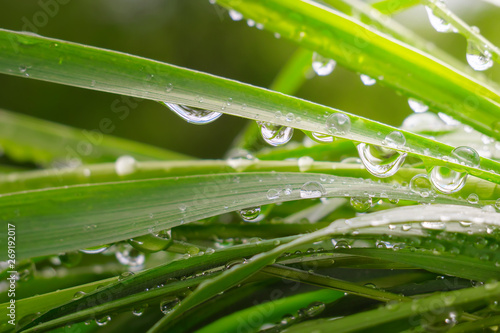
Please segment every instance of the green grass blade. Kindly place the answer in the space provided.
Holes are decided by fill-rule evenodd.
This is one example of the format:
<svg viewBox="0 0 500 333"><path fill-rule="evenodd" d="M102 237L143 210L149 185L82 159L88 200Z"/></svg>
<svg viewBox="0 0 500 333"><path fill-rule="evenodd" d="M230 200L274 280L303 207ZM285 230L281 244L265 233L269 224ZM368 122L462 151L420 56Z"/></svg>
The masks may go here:
<svg viewBox="0 0 500 333"><path fill-rule="evenodd" d="M300 189L308 181L323 183L326 197L364 196L368 188L375 197L396 198L421 202L461 203L465 205L465 200L442 195L424 198L405 187L383 183L367 183L356 178L329 176L319 174L297 173L232 173L213 175L202 175L77 185L5 194L0 197L0 218L16 226L17 246L17 259L47 255L112 243L149 233L152 228L156 230L168 229L183 224L228 212L256 206L301 199ZM267 193L271 188L280 193L278 197L270 200ZM292 190L290 194L283 194L284 179ZM7 248L6 240L0 240L1 248ZM0 257L6 260L7 250ZM333 181L326 184L328 177ZM254 187L256 181L260 186Z"/></svg>
<svg viewBox="0 0 500 333"><path fill-rule="evenodd" d="M320 133L330 134L326 128L326 116L340 111L279 93L202 73L130 55L22 33L0 30L0 72L18 76L27 76L32 78L97 90L156 100L162 100L206 109ZM500 98L488 88L466 78L440 63L431 61L424 55L391 41L351 21L342 15L313 6L307 2L293 2L298 8L287 8L283 2L279 15L285 15L293 9L303 9L305 15L309 10L330 23L317 21L328 26L333 20L349 31L343 31L349 40L360 33L369 35L371 42L362 50L379 54L367 46L375 47L375 40L388 49L390 55L398 50L398 60L383 59L374 67L386 74L392 72L386 67L401 64L416 69L416 73L408 79L403 80L402 85L410 84L427 89L426 96L456 106L456 110L467 109L463 114L473 115L476 128L482 120L487 126L483 128L484 133L490 133L492 123L497 121L500 112L496 100ZM500 183L500 164L482 157L480 167L476 168L465 166L443 157L450 156L453 147L401 130L406 138L406 145L398 150L431 162L435 165L443 165L462 170L481 178ZM396 129L361 117L350 115L351 131L339 136L354 140L391 148L385 141L385 137ZM447 78L450 80L448 89L428 90ZM478 103L463 103L463 99L470 95L473 90ZM245 7L245 13L262 9L260 3ZM27 71L18 70L20 66L30 67ZM273 12L266 9L263 19ZM276 117L276 110L280 110L282 116ZM203 106L199 102L199 97L203 97ZM418 68L415 64L431 68ZM341 42L339 46L348 47ZM285 31L287 37L291 31ZM287 18L283 23L290 23ZM293 115L289 118L282 115ZM398 73L397 78L403 77Z"/></svg>
<svg viewBox="0 0 500 333"><path fill-rule="evenodd" d="M373 8L377 9L379 11L384 14L388 15L392 15L420 4L422 2L419 0L381 0L375 2L371 4Z"/></svg>
<svg viewBox="0 0 500 333"><path fill-rule="evenodd" d="M258 244L247 244L219 250L212 253L200 254L191 257L178 259L148 270L146 270L118 281L107 286L90 292L82 297L54 308L44 314L33 322L30 326L36 325L40 322L45 323L61 317L69 315L77 310L91 309L95 306L102 305L106 308L106 304L112 301L118 301L124 297L136 294L142 292L146 289L152 289L157 287L157 285L164 284L168 285L174 279L180 279L184 277L189 277L200 271L205 271L223 268L227 263L237 259L251 256L261 252L269 250L275 247L275 240L262 241ZM287 242L292 240L297 237L291 237L278 240L282 242ZM46 297L50 297L50 294L40 295L38 301L42 300ZM54 322L46 327L58 326L62 322Z"/></svg>
<svg viewBox="0 0 500 333"><path fill-rule="evenodd" d="M377 326L400 320L406 320L406 327L416 326L420 324L420 318L430 313L433 318L432 312L445 313L446 309L453 309L453 307L461 307L478 302L483 302L489 297L498 297L500 294L500 286L497 282L479 287L439 293L435 295L419 299L409 303L402 303L395 305L388 305L384 307L351 315L337 320L330 320L322 319L303 323L292 327L287 331L292 333L317 330L322 331L348 332L366 330L376 331Z"/></svg>
<svg viewBox="0 0 500 333"><path fill-rule="evenodd" d="M184 159L189 158L182 154L108 135L101 132L78 129L11 112L4 110L0 110L0 144L11 159L20 162L32 162L48 166L56 164L71 165L76 162L89 163L108 162L116 160L119 156L126 155L132 156L139 160L161 160Z"/></svg>
<svg viewBox="0 0 500 333"><path fill-rule="evenodd" d="M227 332L236 332L243 329L247 332L258 331L263 324L272 324L280 321L284 315L293 314L302 308L307 308L313 302L329 303L341 298L344 294L340 292L328 290L319 290L317 291L309 292L274 300L247 308L222 318L196 331L198 333ZM259 318L257 323L252 319Z"/></svg>
<svg viewBox="0 0 500 333"><path fill-rule="evenodd" d="M430 56L378 32L354 19L313 1L270 0L266 1L252 0L233 1L229 0L219 0L218 4L235 10L243 14L245 18L251 19L264 25L265 29L279 33L283 37L291 40L302 46L334 59L345 67L374 78L383 77L381 83L403 92L407 95L424 101L432 110L447 113L485 134L499 139L500 97L495 87L489 86Z"/></svg>

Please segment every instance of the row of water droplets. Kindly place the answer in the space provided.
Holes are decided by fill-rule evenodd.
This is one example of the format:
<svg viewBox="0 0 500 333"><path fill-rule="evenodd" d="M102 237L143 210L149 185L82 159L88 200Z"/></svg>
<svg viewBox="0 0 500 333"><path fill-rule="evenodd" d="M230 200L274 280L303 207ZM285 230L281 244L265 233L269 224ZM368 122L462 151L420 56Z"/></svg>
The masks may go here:
<svg viewBox="0 0 500 333"><path fill-rule="evenodd" d="M467 41L466 60L472 68L477 71L483 71L489 69L493 64L492 55L487 45L478 44L478 43L470 37ZM438 14L430 7L426 6L425 8L429 18L430 23L437 32L447 33L451 32L458 33L459 31L450 23ZM434 3L436 7L444 11L448 11L444 0L436 0ZM475 33L479 34L479 28L473 26L472 29Z"/></svg>

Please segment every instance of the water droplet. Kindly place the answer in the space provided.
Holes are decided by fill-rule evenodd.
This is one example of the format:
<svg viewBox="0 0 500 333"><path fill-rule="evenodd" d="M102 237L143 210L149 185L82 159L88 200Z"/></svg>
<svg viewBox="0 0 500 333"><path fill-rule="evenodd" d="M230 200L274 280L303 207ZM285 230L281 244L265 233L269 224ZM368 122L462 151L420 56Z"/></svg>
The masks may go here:
<svg viewBox="0 0 500 333"><path fill-rule="evenodd" d="M82 298L82 297L86 295L86 293L82 291L78 291L74 294L73 298L76 299Z"/></svg>
<svg viewBox="0 0 500 333"><path fill-rule="evenodd" d="M251 165L255 164L258 160L257 158L256 158L251 154L247 151L242 149L237 149L232 151L231 151L227 160L226 159L227 164L238 172L241 172Z"/></svg>
<svg viewBox="0 0 500 333"><path fill-rule="evenodd" d="M285 144L291 140L293 133L293 128L280 125L271 124L271 123L258 122L261 129L261 133L264 140L269 144L273 146L277 146Z"/></svg>
<svg viewBox="0 0 500 333"><path fill-rule="evenodd" d="M300 197L303 198L319 198L326 194L326 192L324 188L320 183L314 181L311 181L307 182L301 187L300 192Z"/></svg>
<svg viewBox="0 0 500 333"><path fill-rule="evenodd" d="M118 278L118 281L123 281L135 275L134 274L133 272L123 272L123 274L122 272Z"/></svg>
<svg viewBox="0 0 500 333"><path fill-rule="evenodd" d="M117 175L122 176L128 175L134 173L136 169L136 160L131 156L126 155L118 158L115 163L115 171Z"/></svg>
<svg viewBox="0 0 500 333"><path fill-rule="evenodd" d="M280 196L280 191L275 189L269 189L267 192L267 198L270 200L274 200L279 198Z"/></svg>
<svg viewBox="0 0 500 333"><path fill-rule="evenodd" d="M233 21L239 21L243 19L243 15L240 13L232 9L229 10L229 15Z"/></svg>
<svg viewBox="0 0 500 333"><path fill-rule="evenodd" d="M420 224L424 229L437 230L445 230L446 228L446 224L442 222L421 222Z"/></svg>
<svg viewBox="0 0 500 333"><path fill-rule="evenodd" d="M171 229L167 229L159 232L154 232L152 231L148 234L130 239L127 242L139 251L144 252L157 252L165 249L169 247L173 242L171 233Z"/></svg>
<svg viewBox="0 0 500 333"><path fill-rule="evenodd" d="M167 93L170 93L173 89L173 85L172 83L168 83L165 90L166 90Z"/></svg>
<svg viewBox="0 0 500 333"><path fill-rule="evenodd" d="M190 123L199 125L206 124L214 121L220 117L222 113L207 110L191 107L170 103L163 102L164 104L178 115L185 120Z"/></svg>
<svg viewBox="0 0 500 333"><path fill-rule="evenodd" d="M250 28L251 27L255 26L255 21L251 19L249 19L247 20L247 24Z"/></svg>
<svg viewBox="0 0 500 333"><path fill-rule="evenodd" d="M457 161L459 163L466 166L473 167L479 167L480 163L480 156L477 152L477 151L470 147L465 146L461 146L456 148L452 151L452 157L454 157Z"/></svg>
<svg viewBox="0 0 500 333"><path fill-rule="evenodd" d="M346 249L351 248L351 246L347 240L339 240L331 239L333 245L335 249Z"/></svg>
<svg viewBox="0 0 500 333"><path fill-rule="evenodd" d="M357 147L361 160L366 169L372 174L377 177L384 178L394 175L399 169L404 162L407 154L373 145L368 145L364 143L360 143Z"/></svg>
<svg viewBox="0 0 500 333"><path fill-rule="evenodd" d="M326 121L326 129L331 133L334 135L344 135L350 132L351 127L351 123L350 118L349 116L342 113L334 113L329 116L328 117Z"/></svg>
<svg viewBox="0 0 500 333"><path fill-rule="evenodd" d="M403 148L406 143L406 139L404 135L400 132L398 131L394 131L390 133L385 137L385 144L393 148Z"/></svg>
<svg viewBox="0 0 500 333"><path fill-rule="evenodd" d="M350 203L353 208L357 211L360 212L364 212L371 208L372 206L372 198L370 197L351 197L350 199Z"/></svg>
<svg viewBox="0 0 500 333"><path fill-rule="evenodd" d="M453 26L442 18L435 15L430 7L426 6L425 6L429 19L430 22L434 29L438 32L440 32L444 33L453 31ZM442 1L438 1L442 6L444 5Z"/></svg>
<svg viewBox="0 0 500 333"><path fill-rule="evenodd" d="M118 261L123 265L136 268L140 268L144 264L145 260L145 256L130 245L125 243L119 245L115 255Z"/></svg>
<svg viewBox="0 0 500 333"><path fill-rule="evenodd" d="M260 215L261 211L261 207L250 207L252 208L243 209L239 211L239 213L243 220L247 222L258 222L256 221Z"/></svg>
<svg viewBox="0 0 500 333"><path fill-rule="evenodd" d="M105 316L99 319L95 319L96 324L99 326L105 326L110 320L111 322L111 317L109 316Z"/></svg>
<svg viewBox="0 0 500 333"><path fill-rule="evenodd" d="M335 68L336 64L336 61L332 59L324 57L315 52L313 53L312 64L313 70L315 71L317 75L321 76L325 76L331 74Z"/></svg>
<svg viewBox="0 0 500 333"><path fill-rule="evenodd" d="M488 69L493 66L493 61L492 56L490 52L486 46L481 47L477 45L474 41L470 40L467 43L467 50L466 57L467 61L472 68L477 71L483 71Z"/></svg>
<svg viewBox="0 0 500 333"><path fill-rule="evenodd" d="M367 75L363 74L361 74L360 77L361 80L364 85L369 86L374 85L376 83L376 79L372 78Z"/></svg>
<svg viewBox="0 0 500 333"><path fill-rule="evenodd" d="M136 307L132 310L132 314L135 316L141 316L144 312L147 307L146 303L145 305L142 305L138 307Z"/></svg>
<svg viewBox="0 0 500 333"><path fill-rule="evenodd" d="M300 157L297 162L298 162L299 171L304 172L308 171L311 167L313 165L314 161L311 157L307 156L302 156L304 157Z"/></svg>
<svg viewBox="0 0 500 333"><path fill-rule="evenodd" d="M477 194L475 193L471 193L467 198L467 202L471 204L477 204L479 202L479 198Z"/></svg>
<svg viewBox="0 0 500 333"><path fill-rule="evenodd" d="M180 303L180 299L177 297L172 297L174 298L169 298L161 301L160 305L160 309L163 314L168 314L172 312L175 307L176 306Z"/></svg>
<svg viewBox="0 0 500 333"><path fill-rule="evenodd" d="M293 315L287 314L283 316L279 324L280 324L280 328L282 328L290 326L296 321L296 319Z"/></svg>
<svg viewBox="0 0 500 333"><path fill-rule="evenodd" d="M232 268L236 266L236 265L240 265L245 264L248 262L246 259L242 258L241 259L237 259L230 261L225 265L225 269L227 270Z"/></svg>
<svg viewBox="0 0 500 333"><path fill-rule="evenodd" d="M109 248L110 245L106 245L108 244L105 245L97 246L84 249L80 249L79 251L83 253L90 254L96 254L101 253L105 251Z"/></svg>
<svg viewBox="0 0 500 333"><path fill-rule="evenodd" d="M321 143L326 142L326 143L333 142L333 137L330 135L328 135L316 132L312 132L311 135L313 139Z"/></svg>
<svg viewBox="0 0 500 333"><path fill-rule="evenodd" d="M467 172L460 172L441 166L434 166L430 173L430 178L433 185L436 189L443 193L448 194L456 192L463 188L465 184L467 176Z"/></svg>
<svg viewBox="0 0 500 333"><path fill-rule="evenodd" d="M428 111L429 107L421 101L413 98L409 98L408 101L408 103L411 109L416 113L422 113Z"/></svg>
<svg viewBox="0 0 500 333"><path fill-rule="evenodd" d="M418 194L422 197L424 198L429 197L429 196L432 192L432 186L431 182L426 174L416 174L410 181L410 182L409 186L411 191Z"/></svg>

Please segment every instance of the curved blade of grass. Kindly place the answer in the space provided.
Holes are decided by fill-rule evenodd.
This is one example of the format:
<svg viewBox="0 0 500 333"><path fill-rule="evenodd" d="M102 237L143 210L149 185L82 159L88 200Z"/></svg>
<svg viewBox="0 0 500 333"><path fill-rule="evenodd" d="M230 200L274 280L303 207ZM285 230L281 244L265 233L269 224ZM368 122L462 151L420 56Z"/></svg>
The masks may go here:
<svg viewBox="0 0 500 333"><path fill-rule="evenodd" d="M22 76L91 89L156 100L166 101L278 124L315 132L328 134L325 117L340 111L279 93L202 73L130 55L22 33L0 30L0 73ZM466 78L453 70L418 53L377 34L341 15L305 1L297 2L276 3L279 13L250 0L240 1L245 14L257 12L263 16L258 19L265 19L270 15L279 15L275 23L291 24L289 13L298 10L308 15L319 16L323 21L311 18L315 23L326 25L327 31L333 23L340 25L339 34L349 40L359 37L368 44L362 50L371 54L380 54L378 47L386 48L387 58L381 59L371 67L389 77L397 63L406 69L394 76L398 78L405 77L400 83L425 90L426 96L436 101L444 101L471 118L466 122L481 129L487 134L500 138L500 133L492 133L492 123L500 117L499 97L488 88ZM500 183L500 164L482 157L480 168L467 167L446 158L454 148L400 129L406 138L406 146L396 149L431 162L435 165L443 165L462 170L480 178ZM351 132L338 136L390 148L384 140L395 128L350 114ZM287 121L285 116L275 117L278 110L284 115L292 114L295 121ZM447 89L429 90L438 83L447 85ZM463 103L464 99L473 96L477 103ZM415 69L414 75L407 78L407 68ZM344 42L334 45L352 51ZM286 30L285 35L289 37L292 31ZM270 5L280 0L268 0ZM397 59L389 58L397 52ZM203 106L199 102L199 97L203 97ZM367 56L365 63L373 57ZM317 31L311 31L312 35L316 35ZM297 7L287 8L292 4Z"/></svg>
<svg viewBox="0 0 500 333"><path fill-rule="evenodd" d="M114 282L118 279L115 277L69 288L60 290L53 292L22 299L16 299L16 315L19 320L17 320L18 325L23 322L23 318L30 316L36 316L36 313L43 313L65 302L72 300L77 292L81 292L88 293L94 291L99 286L103 286ZM8 303L0 304L0 315L5 319L8 312L7 309ZM4 321L0 325L0 332L5 331L16 328Z"/></svg>
<svg viewBox="0 0 500 333"><path fill-rule="evenodd" d="M479 302L483 302L490 297L500 296L500 284L494 283L475 288L471 288L439 293L435 295L415 300L410 303L401 303L397 305L388 305L384 307L351 315L335 320L321 319L299 324L289 328L287 332L291 333L317 330L323 331L348 332L366 330L374 331L380 325L391 322L408 318L413 319L413 325L416 325L415 321L421 317L429 312L462 307ZM407 320L406 325L410 326L411 322Z"/></svg>
<svg viewBox="0 0 500 333"><path fill-rule="evenodd" d="M354 283L337 279L331 277L309 272L307 272L297 269L275 264L264 268L260 271L270 275L317 286L325 288L329 288L338 291L372 299L384 302L393 301L409 301L412 299L408 299L403 296L380 290L358 285Z"/></svg>
<svg viewBox="0 0 500 333"><path fill-rule="evenodd" d="M263 24L265 28L295 42L303 47L311 49L327 57L331 57L346 67L374 78L383 77L381 84L387 85L403 92L407 95L422 100L434 111L444 112L490 136L500 139L499 123L500 113L499 105L500 99L496 88L483 84L450 66L428 55L378 32L350 17L311 0L303 1L273 0L264 1L254 0L218 0L217 3L242 13L244 17Z"/></svg>
<svg viewBox="0 0 500 333"><path fill-rule="evenodd" d="M183 277L188 277L198 272L219 269L227 263L234 260L251 256L263 251L267 251L275 247L275 240L267 240L257 244L253 243L235 246L218 250L211 254L207 253L201 253L191 257L178 259L148 270L143 271L125 279L121 279L114 283L89 293L80 298L54 308L35 320L29 327L36 325L40 322L44 323L75 312L77 309L82 310L120 299L127 296L136 294L147 289L152 289L161 284L168 283L174 279L179 279ZM281 242L287 242L297 238L297 236L287 238L277 239ZM38 301L48 296L40 295Z"/></svg>
<svg viewBox="0 0 500 333"><path fill-rule="evenodd" d="M491 55L493 60L500 63L500 49L493 44L479 33L473 29L466 23L444 6L440 5L434 0L422 0L422 3L432 9L433 13L444 20L449 23L462 35L466 38L467 42L471 42L477 45L481 45L481 47L487 49Z"/></svg>
<svg viewBox="0 0 500 333"><path fill-rule="evenodd" d="M410 250L403 249L396 251L392 249L368 249L355 248L347 250L339 250L339 252L347 253L379 259L387 260L410 265L441 274L446 274L473 280L484 281L500 276L500 268L493 262L476 259L467 256L451 254L447 252L435 251L438 253L431 253L419 251L415 253Z"/></svg>
<svg viewBox="0 0 500 333"><path fill-rule="evenodd" d="M440 49L435 45L429 46L431 43L391 18L376 11L368 4L359 0L325 0L325 3L335 8L348 15L356 17L361 16L359 19L362 23L369 25L376 28L380 31L388 34L404 42L438 58L439 59L459 69L465 69L465 65L447 53ZM353 11L355 15L349 14Z"/></svg>
<svg viewBox="0 0 500 333"><path fill-rule="evenodd" d="M250 207L301 199L300 189L307 181L323 182L326 197L364 196L369 187L372 196L423 202L434 202L467 204L465 200L442 195L424 198L405 187L383 183L372 183L368 185L363 179L300 173L228 173L226 174L161 178L69 186L13 193L0 196L0 218L16 226L17 246L17 259L47 255L111 243L149 233L152 229L157 230L168 229L182 224L225 213ZM270 200L267 193L271 188L279 192L279 197ZM289 195L284 194L283 190L286 185L293 189ZM1 261L6 259L7 250L0 254ZM6 248L6 240L0 240L1 247ZM325 183L329 176L330 182Z"/></svg>
<svg viewBox="0 0 500 333"><path fill-rule="evenodd" d="M366 228L379 225L386 225L389 223L401 223L401 220L407 220L413 215L407 215L408 211L423 210L419 207L402 207L404 208L395 209L378 213L374 213L348 220L340 220L333 223L325 228L300 237L286 244L281 245L267 252L259 254L249 259L247 263L234 266L217 277L204 283L200 284L198 288L181 303L149 330L149 333L159 332L167 329L173 320L184 312L209 299L218 293L231 287L239 283L267 265L273 264L281 254L292 249L327 237L337 233L352 231L357 229ZM461 221L465 216L477 223L477 214L481 215L482 219L480 223L500 224L498 218L499 214L485 212L481 210L462 206L460 210L443 205L436 205L440 212L439 218L444 216L449 217L453 220L458 215ZM427 210L420 214L419 218L430 216L430 220L437 218L434 209L427 209L433 214L428 214ZM467 216L467 212L475 213ZM498 276L498 272L493 276ZM498 289L500 293L500 285ZM497 266L497 271L500 270Z"/></svg>
<svg viewBox="0 0 500 333"><path fill-rule="evenodd" d="M21 329L22 332L42 332L73 323L84 321L88 319L100 318L111 313L117 313L132 310L139 305L159 302L166 296L172 295L175 296L192 288L204 281L221 273L214 273L211 275L194 277L187 280L177 281L169 283L163 287L136 293L116 299L88 308L81 307L72 313L61 316L46 322L39 323L36 327L25 329Z"/></svg>
<svg viewBox="0 0 500 333"><path fill-rule="evenodd" d="M196 331L198 333L225 332L236 332L241 331L243 327L248 332L257 332L262 325L267 323L272 324L280 321L284 315L296 313L299 309L308 307L311 303L315 302L330 303L344 296L344 294L340 292L329 290L318 290L274 300L256 305L226 316ZM253 319L256 317L260 319L257 324Z"/></svg>
<svg viewBox="0 0 500 333"><path fill-rule="evenodd" d="M11 159L20 162L32 162L46 166L50 166L55 164L68 165L76 164L74 162L94 163L115 161L119 156L126 155L132 156L139 160L161 160L186 159L190 158L182 154L104 134L95 130L91 131L79 129L3 110L0 110L0 145Z"/></svg>

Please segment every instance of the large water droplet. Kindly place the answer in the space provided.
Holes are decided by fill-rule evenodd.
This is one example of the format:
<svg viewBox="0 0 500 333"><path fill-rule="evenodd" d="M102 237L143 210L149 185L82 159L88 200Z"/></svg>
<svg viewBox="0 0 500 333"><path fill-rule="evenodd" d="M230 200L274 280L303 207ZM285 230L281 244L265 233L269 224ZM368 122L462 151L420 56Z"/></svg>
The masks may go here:
<svg viewBox="0 0 500 333"><path fill-rule="evenodd" d="M384 141L389 147L396 148L403 148L406 143L406 139L404 135L401 132L397 131L393 131L386 136Z"/></svg>
<svg viewBox="0 0 500 333"><path fill-rule="evenodd" d="M452 151L452 155L457 161L457 162L463 165L471 167L479 167L480 163L480 156L477 151L470 147L465 146L461 146L456 148Z"/></svg>
<svg viewBox="0 0 500 333"><path fill-rule="evenodd" d="M178 115L189 123L203 125L201 124L206 124L214 121L222 115L222 113L207 110L185 106L171 103L163 103Z"/></svg>
<svg viewBox="0 0 500 333"><path fill-rule="evenodd" d="M122 176L128 175L134 173L136 169L136 160L131 156L126 155L124 156L119 157L115 163L115 171L117 175Z"/></svg>
<svg viewBox="0 0 500 333"><path fill-rule="evenodd" d="M474 41L469 40L467 43L467 50L466 57L467 61L472 68L477 71L483 71L488 69L493 66L493 61L492 56L490 52L486 46L480 47Z"/></svg>
<svg viewBox="0 0 500 333"><path fill-rule="evenodd" d="M369 86L374 85L376 83L376 79L372 78L367 75L363 74L361 74L360 77L361 80L364 85Z"/></svg>
<svg viewBox="0 0 500 333"><path fill-rule="evenodd" d="M239 211L239 213L243 220L247 222L257 222L261 212L261 207L250 207L252 208L243 209Z"/></svg>
<svg viewBox="0 0 500 333"><path fill-rule="evenodd" d="M313 54L312 66L317 75L321 76L325 76L331 74L335 68L336 64L335 60L328 58L322 56L315 52Z"/></svg>
<svg viewBox="0 0 500 333"><path fill-rule="evenodd" d="M156 252L165 249L171 245L173 241L170 228L159 232L155 232L151 231L149 234L133 238L128 240L131 245L138 250L144 252Z"/></svg>
<svg viewBox="0 0 500 333"><path fill-rule="evenodd" d="M436 189L443 193L447 194L457 192L464 187L467 176L467 172L460 172L441 166L435 166L430 173L430 178L433 185Z"/></svg>
<svg viewBox="0 0 500 333"><path fill-rule="evenodd" d="M300 197L303 198L319 198L326 194L326 192L324 188L320 183L314 181L311 181L307 182L301 187L300 192Z"/></svg>
<svg viewBox="0 0 500 333"><path fill-rule="evenodd" d="M145 261L145 256L130 245L128 244L120 244L115 254L116 257L121 264L128 266L132 268L137 268L137 269L141 268Z"/></svg>
<svg viewBox="0 0 500 333"><path fill-rule="evenodd" d="M453 31L453 26L442 18L438 16L435 15L433 11L430 7L426 6L425 8L427 12L429 19L430 22L434 29L438 32L442 32L444 33ZM444 6L444 1L440 0L437 4Z"/></svg>
<svg viewBox="0 0 500 333"><path fill-rule="evenodd" d="M269 144L273 146L277 146L285 144L292 138L294 129L293 128L280 125L271 124L271 123L258 122L261 129L261 133L264 140Z"/></svg>
<svg viewBox="0 0 500 333"><path fill-rule="evenodd" d="M404 162L407 155L406 153L401 153L397 151L373 145L369 145L361 142L357 147L362 163L369 172L375 176L382 178L390 177L396 173Z"/></svg>
<svg viewBox="0 0 500 333"><path fill-rule="evenodd" d="M350 131L351 127L351 123L350 118L349 116L342 113L333 113L327 118L326 123L326 129L331 133L334 135L344 135Z"/></svg>
<svg viewBox="0 0 500 333"><path fill-rule="evenodd" d="M408 101L408 103L411 109L416 113L422 113L428 111L429 107L421 101L413 98L409 98Z"/></svg>

